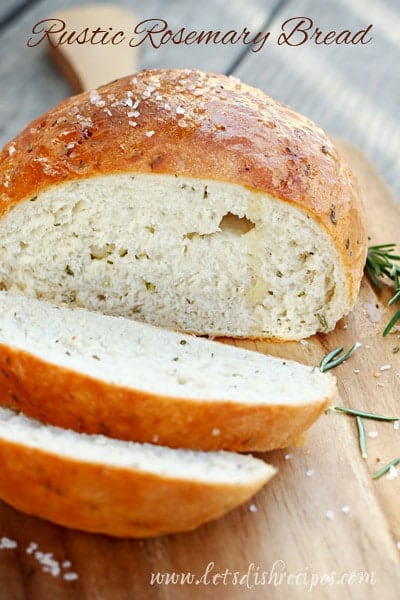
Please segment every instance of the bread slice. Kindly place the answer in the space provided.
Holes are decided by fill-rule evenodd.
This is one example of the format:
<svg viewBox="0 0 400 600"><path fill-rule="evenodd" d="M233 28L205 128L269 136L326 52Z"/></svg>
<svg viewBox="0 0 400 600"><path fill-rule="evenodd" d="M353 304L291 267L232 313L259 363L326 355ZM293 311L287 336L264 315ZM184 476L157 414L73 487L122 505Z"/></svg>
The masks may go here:
<svg viewBox="0 0 400 600"><path fill-rule="evenodd" d="M0 407L0 498L20 510L68 527L120 537L147 537L192 529L207 521L215 519L244 502L260 489L276 472L275 468L252 456L223 452L197 452L115 440L99 435L90 436L42 424L6 409Z"/></svg>
<svg viewBox="0 0 400 600"><path fill-rule="evenodd" d="M312 122L251 87L229 77L192 70L157 70L143 72L65 101L29 125L0 155L0 285L6 290L143 321L198 334L257 338L300 339L320 331L328 331L354 306L363 272L367 247L365 217L359 193L349 169L326 134Z"/></svg>
<svg viewBox="0 0 400 600"><path fill-rule="evenodd" d="M87 433L101 433L117 438L184 448L246 451L279 448L294 443L332 401L336 393L335 378L314 368L228 345L156 327L127 319L102 315L82 309L61 308L42 301L0 293L0 403L51 424Z"/></svg>

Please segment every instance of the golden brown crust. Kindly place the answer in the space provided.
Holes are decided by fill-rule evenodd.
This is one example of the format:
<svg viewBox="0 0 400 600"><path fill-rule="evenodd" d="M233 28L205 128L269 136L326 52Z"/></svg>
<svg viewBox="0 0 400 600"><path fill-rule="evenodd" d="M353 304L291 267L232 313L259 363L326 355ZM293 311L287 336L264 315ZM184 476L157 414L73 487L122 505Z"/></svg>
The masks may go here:
<svg viewBox="0 0 400 600"><path fill-rule="evenodd" d="M170 478L126 468L80 461L27 446L0 438L0 498L18 509L68 527L120 537L149 537L192 529L207 521L215 519L247 500L267 482L268 474L259 480L247 485L212 483L202 483L195 479L186 481ZM271 467L270 477L275 473Z"/></svg>
<svg viewBox="0 0 400 600"><path fill-rule="evenodd" d="M86 93L68 99L32 123L16 138L6 146L0 157L0 215L20 201L33 197L50 186L97 175L131 172L172 173L178 175L236 183L261 191L298 206L326 228L343 260L347 275L351 302L355 301L363 271L367 244L364 213L357 187L348 168L325 133L309 120L273 100L260 91L229 77L192 70L162 70L142 72L99 88L98 95Z"/></svg>
<svg viewBox="0 0 400 600"><path fill-rule="evenodd" d="M2 391L1 404L43 422L85 433L98 433L116 438L140 442L150 442L175 448L186 448L207 450L254 451L265 451L292 445L307 430L333 400L336 390L333 378L331 394L312 403L288 406L274 405L254 405L232 401L219 402L173 398L117 386L47 362L31 354L0 344L0 387ZM266 400L268 392L268 383L266 383Z"/></svg>

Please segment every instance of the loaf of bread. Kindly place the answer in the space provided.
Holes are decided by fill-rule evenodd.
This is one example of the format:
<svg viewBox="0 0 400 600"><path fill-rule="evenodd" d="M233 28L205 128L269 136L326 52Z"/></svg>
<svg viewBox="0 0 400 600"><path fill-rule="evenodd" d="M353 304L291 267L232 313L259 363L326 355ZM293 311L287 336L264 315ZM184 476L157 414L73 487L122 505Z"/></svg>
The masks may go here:
<svg viewBox="0 0 400 600"><path fill-rule="evenodd" d="M336 396L335 378L314 368L221 343L156 327L128 319L102 315L82 309L73 309L53 306L46 302L21 296L13 297L3 292L0 297L0 403L43 422L85 433L99 433L120 439L155 443L172 447L208 450L263 451L290 445L298 440Z"/></svg>
<svg viewBox="0 0 400 600"><path fill-rule="evenodd" d="M101 436L90 436L42 424L0 407L0 498L20 510L68 527L120 537L147 537L192 529L207 521L217 518L247 500L263 486L277 471L273 467L251 456L224 452L199 452L187 450L177 450L153 445L120 441Z"/></svg>
<svg viewBox="0 0 400 600"><path fill-rule="evenodd" d="M352 308L359 289L367 248L363 207L350 171L328 137L311 121L234 78L191 70L158 70L142 72L67 100L33 122L3 149L0 160L0 287L5 290L199 334L257 338L300 339L320 331L328 331Z"/></svg>

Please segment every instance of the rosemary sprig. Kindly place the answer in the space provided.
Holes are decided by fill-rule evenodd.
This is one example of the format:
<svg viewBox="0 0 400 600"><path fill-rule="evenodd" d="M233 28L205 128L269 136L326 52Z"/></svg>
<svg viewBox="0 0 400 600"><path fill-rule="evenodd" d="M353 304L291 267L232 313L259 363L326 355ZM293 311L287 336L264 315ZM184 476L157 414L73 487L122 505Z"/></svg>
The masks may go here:
<svg viewBox="0 0 400 600"><path fill-rule="evenodd" d="M321 361L319 367L321 372L325 372L339 365L345 361L360 344L355 343L352 347L341 355L339 354L344 350L343 346L338 347L327 354Z"/></svg>
<svg viewBox="0 0 400 600"><path fill-rule="evenodd" d="M382 283L386 283L384 279L388 279L394 282L395 292L388 304L390 306L400 300L400 265L393 261L400 261L400 255L394 254L396 243L388 243L369 247L366 261L365 270L372 282L378 289L382 289ZM400 319L400 310L398 310L385 328L383 332L384 337L388 335L395 325Z"/></svg>
<svg viewBox="0 0 400 600"><path fill-rule="evenodd" d="M374 420L392 422L400 420L400 417L392 417L386 416L379 414L363 411L356 409L339 406L335 406L331 408L335 411L345 413L353 416L357 416L362 418L366 418Z"/></svg>
<svg viewBox="0 0 400 600"><path fill-rule="evenodd" d="M390 471L390 469L393 465L393 467L400 463L400 457L397 457L392 460L384 466L374 473L372 474L372 478L374 479L378 479Z"/></svg>
<svg viewBox="0 0 400 600"><path fill-rule="evenodd" d="M360 416L356 415L356 421L358 430L359 440L359 444L362 458L367 458L367 448L366 435L364 425L362 420Z"/></svg>

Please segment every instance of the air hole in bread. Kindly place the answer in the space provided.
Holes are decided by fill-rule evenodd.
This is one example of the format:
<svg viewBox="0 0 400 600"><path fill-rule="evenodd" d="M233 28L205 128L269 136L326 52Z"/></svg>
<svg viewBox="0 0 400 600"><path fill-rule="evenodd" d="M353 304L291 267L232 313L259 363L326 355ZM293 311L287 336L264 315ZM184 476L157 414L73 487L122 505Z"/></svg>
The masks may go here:
<svg viewBox="0 0 400 600"><path fill-rule="evenodd" d="M219 224L219 229L222 231L228 231L242 235L249 232L255 227L255 223L245 217L240 217L234 213L228 212L221 220Z"/></svg>

